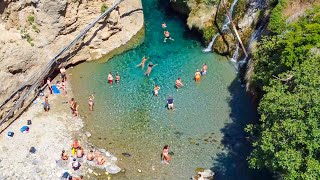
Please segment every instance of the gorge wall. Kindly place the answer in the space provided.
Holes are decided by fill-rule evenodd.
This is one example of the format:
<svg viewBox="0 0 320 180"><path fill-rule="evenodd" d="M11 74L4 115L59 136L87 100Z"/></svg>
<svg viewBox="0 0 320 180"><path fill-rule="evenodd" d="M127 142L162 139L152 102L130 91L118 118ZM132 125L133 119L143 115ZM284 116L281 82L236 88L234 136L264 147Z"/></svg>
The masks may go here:
<svg viewBox="0 0 320 180"><path fill-rule="evenodd" d="M36 73L66 45L71 41L90 23L99 16L112 5L113 0L99 0L95 1L83 0L5 0L0 2L0 55L0 79L1 83L0 92L0 104L21 85ZM127 43L137 34L143 34L144 21L143 17L142 4L140 0L131 1L125 0L103 21L101 21L87 33L85 37L68 53L64 55L63 60L70 60L62 65L75 64L79 62L98 59L103 57L117 48ZM5 107L0 108L0 119L14 105L15 101L19 98L19 94L16 94Z"/></svg>

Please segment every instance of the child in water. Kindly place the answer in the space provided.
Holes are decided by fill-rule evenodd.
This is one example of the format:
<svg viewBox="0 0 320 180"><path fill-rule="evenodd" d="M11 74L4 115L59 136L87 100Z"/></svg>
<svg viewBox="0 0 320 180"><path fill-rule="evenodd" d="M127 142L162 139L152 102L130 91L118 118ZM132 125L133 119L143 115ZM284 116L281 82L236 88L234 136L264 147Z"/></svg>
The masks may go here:
<svg viewBox="0 0 320 180"><path fill-rule="evenodd" d="M200 81L201 74L199 70L197 70L195 74L195 81Z"/></svg>
<svg viewBox="0 0 320 180"><path fill-rule="evenodd" d="M154 96L158 96L158 93L160 89L160 86L156 85L154 87Z"/></svg>

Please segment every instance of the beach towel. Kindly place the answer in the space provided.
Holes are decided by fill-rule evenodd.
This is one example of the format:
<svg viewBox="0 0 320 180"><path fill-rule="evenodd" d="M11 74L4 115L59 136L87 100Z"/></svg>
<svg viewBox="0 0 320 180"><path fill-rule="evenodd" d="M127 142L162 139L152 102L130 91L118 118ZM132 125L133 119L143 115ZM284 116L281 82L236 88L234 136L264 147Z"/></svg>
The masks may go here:
<svg viewBox="0 0 320 180"><path fill-rule="evenodd" d="M52 85L52 90L54 94L60 94L60 90L58 89L57 85Z"/></svg>
<svg viewBox="0 0 320 180"><path fill-rule="evenodd" d="M28 126L24 126L19 130L23 133L25 133L29 131L29 127Z"/></svg>

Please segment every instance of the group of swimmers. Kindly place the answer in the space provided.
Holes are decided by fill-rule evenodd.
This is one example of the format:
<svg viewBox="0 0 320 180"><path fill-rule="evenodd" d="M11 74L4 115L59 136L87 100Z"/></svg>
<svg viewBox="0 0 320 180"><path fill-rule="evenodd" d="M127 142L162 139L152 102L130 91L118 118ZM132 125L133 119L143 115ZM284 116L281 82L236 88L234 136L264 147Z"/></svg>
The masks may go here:
<svg viewBox="0 0 320 180"><path fill-rule="evenodd" d="M113 79L114 79L112 74L113 73L109 72L108 77L108 82L109 84L113 84ZM120 75L117 73L116 72L115 78L115 82L118 83L120 82Z"/></svg>
<svg viewBox="0 0 320 180"><path fill-rule="evenodd" d="M167 38L168 39L172 41L175 41L173 40L175 39L171 38L170 33L166 28L167 28L167 26L165 22L162 23L162 27L164 30L164 41L162 42L166 42Z"/></svg>

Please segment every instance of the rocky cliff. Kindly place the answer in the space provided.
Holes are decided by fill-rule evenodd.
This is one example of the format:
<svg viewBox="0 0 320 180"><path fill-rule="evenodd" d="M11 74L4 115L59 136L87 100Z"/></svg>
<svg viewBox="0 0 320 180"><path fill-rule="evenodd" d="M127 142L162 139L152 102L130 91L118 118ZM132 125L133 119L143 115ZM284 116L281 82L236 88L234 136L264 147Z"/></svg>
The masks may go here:
<svg viewBox="0 0 320 180"><path fill-rule="evenodd" d="M61 49L72 40L91 22L112 5L113 0L97 0L93 1L87 0L2 0L0 3L0 55L0 81L2 82L0 88L0 102L2 103L7 96L16 90L19 84L23 83L49 61ZM135 35L143 29L143 18L142 5L140 0L124 0L105 20L100 22L83 38L82 42L77 44L73 51L64 56L70 59L68 63L77 63L77 62L94 60L102 57L109 53L113 50L125 44ZM2 109L0 116L6 110Z"/></svg>

